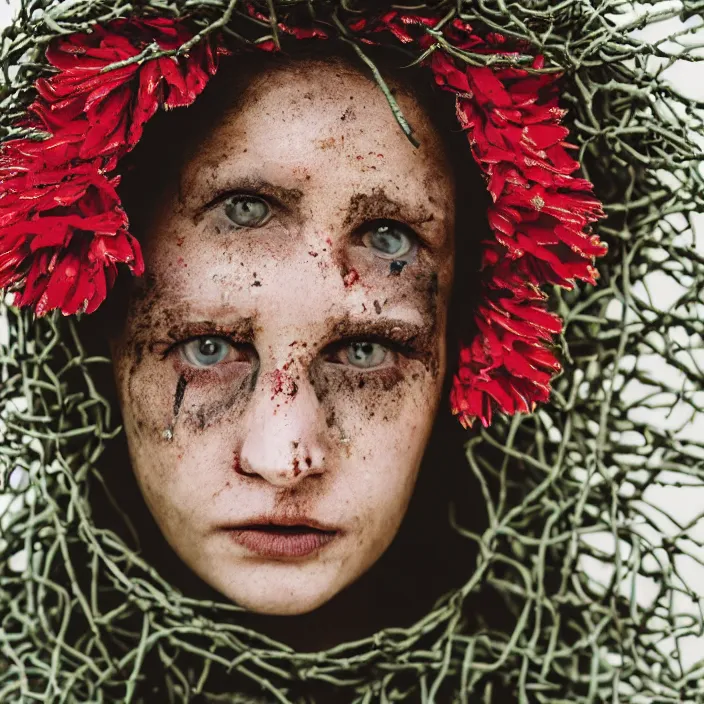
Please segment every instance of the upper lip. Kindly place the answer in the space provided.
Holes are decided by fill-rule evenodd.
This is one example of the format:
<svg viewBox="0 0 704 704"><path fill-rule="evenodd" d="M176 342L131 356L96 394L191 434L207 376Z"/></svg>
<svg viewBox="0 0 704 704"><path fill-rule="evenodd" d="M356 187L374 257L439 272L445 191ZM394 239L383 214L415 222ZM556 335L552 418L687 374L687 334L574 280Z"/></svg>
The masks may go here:
<svg viewBox="0 0 704 704"><path fill-rule="evenodd" d="M327 532L339 532L339 528L306 516L286 515L275 515L267 514L240 521L236 524L225 526L229 529L239 529L250 528L258 526L303 526Z"/></svg>

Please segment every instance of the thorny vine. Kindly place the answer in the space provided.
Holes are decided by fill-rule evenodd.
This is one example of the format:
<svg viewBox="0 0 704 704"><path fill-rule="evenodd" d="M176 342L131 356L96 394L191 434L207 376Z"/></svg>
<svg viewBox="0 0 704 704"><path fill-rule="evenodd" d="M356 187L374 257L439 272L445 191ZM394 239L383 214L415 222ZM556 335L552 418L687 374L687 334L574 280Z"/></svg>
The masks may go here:
<svg viewBox="0 0 704 704"><path fill-rule="evenodd" d="M701 598L685 575L687 563L704 565L703 513L683 519L660 507L652 495L658 487L701 486L704 475L704 440L679 432L704 410L702 355L704 332L704 255L693 239L693 215L704 210L701 166L702 104L678 95L659 75L675 58L696 61L692 18L701 18L704 1L646 2L636 20L618 21L631 4L617 0L572 0L508 3L503 0L441 1L416 4L529 43L546 57L546 70L565 69L563 100L577 157L610 216L597 227L610 252L599 264L599 285L552 290L551 306L566 322L561 342L566 371L554 381L552 403L533 414L501 419L467 437L468 465L485 497L489 522L481 536L463 527L463 517L450 513L456 529L480 547L473 577L410 629L391 629L320 653L299 653L237 623L238 606L185 598L115 534L94 525L87 481L101 481L96 462L119 432L110 403L97 392L92 376L107 360L86 354L72 321L53 314L42 319L5 307L8 324L0 332L0 467L5 479L0 566L0 701L124 702L257 701L255 695L231 694L252 684L264 702L303 702L316 682L353 702L440 701L440 692L454 692L454 702L495 701L499 689L521 702L704 702L703 662L686 662L679 643L704 631ZM5 138L17 133L12 125L31 97L31 84L47 70L42 55L50 39L134 12L190 16L202 34L220 30L234 42L278 40L276 20L298 12L331 31L336 16L367 11L372 4L343 0L273 0L257 3L272 23L254 21L236 0L125 2L31 0L23 3L17 21L3 32L0 128ZM512 630L462 630L461 607L467 596L499 593L513 617ZM678 16L686 25L668 39L651 43L635 38L633 31ZM658 295L667 281L681 293L664 311ZM484 448L497 449L505 459L497 465L484 457ZM456 52L464 61L486 63L493 57ZM216 689L217 673L228 674L229 693ZM667 426L652 410L670 409ZM663 64L657 73L647 69L653 57Z"/></svg>

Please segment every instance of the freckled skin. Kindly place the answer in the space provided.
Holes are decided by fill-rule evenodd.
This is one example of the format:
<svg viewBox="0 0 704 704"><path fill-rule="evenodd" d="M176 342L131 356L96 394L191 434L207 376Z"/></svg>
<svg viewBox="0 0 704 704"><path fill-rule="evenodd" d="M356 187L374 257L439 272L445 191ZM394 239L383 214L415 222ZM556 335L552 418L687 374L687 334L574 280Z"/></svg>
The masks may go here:
<svg viewBox="0 0 704 704"><path fill-rule="evenodd" d="M415 149L400 131L379 88L364 74L335 62L308 61L297 67L271 67L250 82L236 109L223 114L170 185L143 246L148 277L129 298L127 322L111 342L117 386L133 469L150 511L175 552L203 580L235 602L262 614L302 614L317 608L359 578L380 558L396 534L409 502L438 407L445 371L446 316L453 275L454 181L439 138L416 100L400 90L397 98L423 146ZM335 527L340 535L320 551L304 558L267 560L234 543L223 529L270 513L305 516ZM397 220L418 233L420 245L403 264L394 266L360 239L369 223L379 219ZM259 196L272 206L273 217L260 227L237 228L227 216L221 194L242 193ZM180 351L190 338L217 335L231 341L227 358L211 367L197 368ZM383 363L372 369L356 368L339 351L351 340L371 339L389 347ZM262 180L274 188L257 191Z"/></svg>

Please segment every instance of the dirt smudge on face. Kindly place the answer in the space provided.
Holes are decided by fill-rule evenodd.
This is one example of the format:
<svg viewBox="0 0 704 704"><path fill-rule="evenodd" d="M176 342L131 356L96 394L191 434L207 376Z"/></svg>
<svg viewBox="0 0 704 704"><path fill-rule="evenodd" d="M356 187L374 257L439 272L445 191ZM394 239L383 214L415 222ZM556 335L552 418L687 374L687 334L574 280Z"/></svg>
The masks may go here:
<svg viewBox="0 0 704 704"><path fill-rule="evenodd" d="M404 268L408 263L408 262L401 260L394 260L390 263L389 270L389 275L396 276L400 275Z"/></svg>
<svg viewBox="0 0 704 704"><path fill-rule="evenodd" d="M433 220L434 215L421 205L415 206L412 212L389 196L383 187L373 187L371 193L357 193L350 200L348 211L343 224L344 228L355 227L365 222L376 219L395 219L407 222L412 225L419 225Z"/></svg>
<svg viewBox="0 0 704 704"><path fill-rule="evenodd" d="M239 453L236 450L233 454L233 469L236 473L244 476L248 476L246 472L243 470Z"/></svg>
<svg viewBox="0 0 704 704"><path fill-rule="evenodd" d="M345 272L343 272L342 276L345 287L351 286L358 281L360 277L359 274L355 268L351 268Z"/></svg>
<svg viewBox="0 0 704 704"><path fill-rule="evenodd" d="M173 410L174 422L175 422L179 414L185 393L187 382L186 376L182 374L179 378L177 385L174 399Z"/></svg>
<svg viewBox="0 0 704 704"><path fill-rule="evenodd" d="M289 363L286 363L283 368L274 370L271 374L271 392L272 390L271 400L280 395L293 399L296 395L298 391L298 387L292 376L287 370Z"/></svg>

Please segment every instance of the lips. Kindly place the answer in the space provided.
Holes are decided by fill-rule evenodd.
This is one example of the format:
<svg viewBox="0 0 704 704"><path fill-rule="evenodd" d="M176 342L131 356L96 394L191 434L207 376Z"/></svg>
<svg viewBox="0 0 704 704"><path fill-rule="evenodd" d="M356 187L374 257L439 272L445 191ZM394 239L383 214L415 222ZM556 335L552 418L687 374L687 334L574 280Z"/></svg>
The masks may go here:
<svg viewBox="0 0 704 704"><path fill-rule="evenodd" d="M260 556L271 558L300 558L313 554L328 544L341 534L339 530L310 519L303 519L299 522L295 519L279 519L275 521L257 522L226 528L231 539L251 552Z"/></svg>

